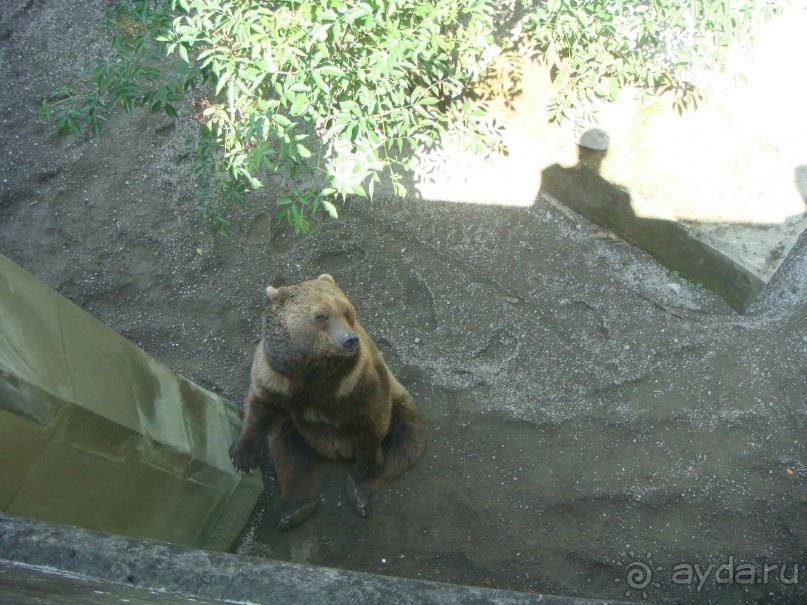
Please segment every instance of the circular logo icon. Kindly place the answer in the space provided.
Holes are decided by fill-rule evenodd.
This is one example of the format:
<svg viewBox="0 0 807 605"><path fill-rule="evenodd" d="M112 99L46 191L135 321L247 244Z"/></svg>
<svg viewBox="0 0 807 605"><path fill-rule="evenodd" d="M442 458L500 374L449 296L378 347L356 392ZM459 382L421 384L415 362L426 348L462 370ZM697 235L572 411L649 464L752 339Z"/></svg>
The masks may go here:
<svg viewBox="0 0 807 605"><path fill-rule="evenodd" d="M631 589L642 590L648 586L652 580L652 570L645 562L634 562L627 566L626 575L626 580Z"/></svg>

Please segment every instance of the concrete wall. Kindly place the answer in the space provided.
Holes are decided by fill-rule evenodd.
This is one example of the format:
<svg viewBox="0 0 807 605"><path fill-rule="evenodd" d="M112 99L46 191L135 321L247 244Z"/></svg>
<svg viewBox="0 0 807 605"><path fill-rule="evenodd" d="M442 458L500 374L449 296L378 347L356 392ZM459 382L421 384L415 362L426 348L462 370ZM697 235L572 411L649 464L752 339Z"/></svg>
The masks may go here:
<svg viewBox="0 0 807 605"><path fill-rule="evenodd" d="M213 549L227 549L235 542L263 488L258 472L243 478L232 470L227 450L239 427L238 412L226 401L177 375L0 254L0 511L145 539L153 539Z"/></svg>
<svg viewBox="0 0 807 605"><path fill-rule="evenodd" d="M158 544L0 514L0 602L18 605L76 605L119 605L123 602L139 605L189 605L202 602L211 605L295 605L302 604L357 605L621 605L613 601L520 593L414 580L296 564L260 558L196 550L169 544Z"/></svg>

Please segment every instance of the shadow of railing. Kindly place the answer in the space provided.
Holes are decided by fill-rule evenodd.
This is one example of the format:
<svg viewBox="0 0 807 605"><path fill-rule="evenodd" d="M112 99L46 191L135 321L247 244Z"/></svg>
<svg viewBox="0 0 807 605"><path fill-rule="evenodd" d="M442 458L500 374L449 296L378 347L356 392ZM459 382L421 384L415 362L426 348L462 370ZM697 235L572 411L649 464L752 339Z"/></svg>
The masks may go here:
<svg viewBox="0 0 807 605"><path fill-rule="evenodd" d="M695 283L700 283L722 297L737 309L743 311L753 302L765 286L765 282L731 258L696 237L686 225L675 221L643 218L635 214L629 192L605 179L582 164L570 168L555 164L542 171L541 193L552 197L630 242L650 253L665 266L680 273Z"/></svg>
<svg viewBox="0 0 807 605"><path fill-rule="evenodd" d="M499 158L487 163L465 159L468 165L452 166L450 170L441 165L426 174L409 172L405 176L410 198L438 203L453 202L491 206L533 206L543 197L548 197L651 254L659 263L694 284L700 284L724 299L738 311L743 312L756 300L783 261L807 223L804 212L798 213L797 204L788 203L794 214L777 223L773 220L752 222L738 216L732 221L732 208L721 210L728 218L718 220L710 218L710 209L704 209L704 219L666 218L679 212L661 204L656 216L645 211L653 206L643 199L640 204L631 191L602 176L601 169L608 152L609 138L605 130L591 129L580 137L576 165L568 161L570 154L558 153L555 159L549 161L546 154L540 157L538 166L531 166L525 159L525 149L518 149L519 159ZM802 199L807 199L807 165L795 168L795 184ZM454 191L439 177L463 173L465 181ZM700 195L693 184L692 198ZM567 161L556 161L559 156L566 157ZM775 212L782 214L778 205Z"/></svg>

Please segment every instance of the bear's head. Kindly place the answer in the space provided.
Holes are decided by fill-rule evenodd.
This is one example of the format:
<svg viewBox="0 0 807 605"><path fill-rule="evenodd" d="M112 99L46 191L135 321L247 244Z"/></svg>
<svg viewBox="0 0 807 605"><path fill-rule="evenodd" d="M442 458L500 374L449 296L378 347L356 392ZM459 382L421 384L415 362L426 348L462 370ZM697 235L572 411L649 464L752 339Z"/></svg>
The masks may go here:
<svg viewBox="0 0 807 605"><path fill-rule="evenodd" d="M356 316L354 307L329 274L322 274L317 279L278 288L270 286L266 288L268 299L263 325L263 344L267 359L273 368L290 377L308 382L325 378L357 356L361 340L355 329Z"/></svg>

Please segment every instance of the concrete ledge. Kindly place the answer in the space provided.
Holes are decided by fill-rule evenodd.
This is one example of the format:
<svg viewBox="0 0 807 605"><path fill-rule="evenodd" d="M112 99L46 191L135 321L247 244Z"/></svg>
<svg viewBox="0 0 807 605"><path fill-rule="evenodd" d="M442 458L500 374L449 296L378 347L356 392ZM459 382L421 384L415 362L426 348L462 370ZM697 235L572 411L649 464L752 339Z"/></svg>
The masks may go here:
<svg viewBox="0 0 807 605"><path fill-rule="evenodd" d="M264 487L257 472L244 478L234 471L228 457L228 446L239 430L238 411L226 401L179 376L9 260L0 255L0 495L0 511L126 535L223 550L229 549L238 537Z"/></svg>
<svg viewBox="0 0 807 605"><path fill-rule="evenodd" d="M194 550L174 545L141 541L0 514L0 595L16 595L15 605L33 605L42 594L55 595L50 602L56 605L80 602L92 605L119 603L123 597L134 603L180 604L198 598L214 604L234 602L273 605L289 605L301 603L327 603L331 605L445 604L508 605L618 605L614 602L518 593L413 580L307 566L243 556ZM59 574L82 580L69 586ZM146 600L149 590L164 594ZM109 596L98 601L98 590ZM89 595L96 600L82 600L82 595Z"/></svg>

